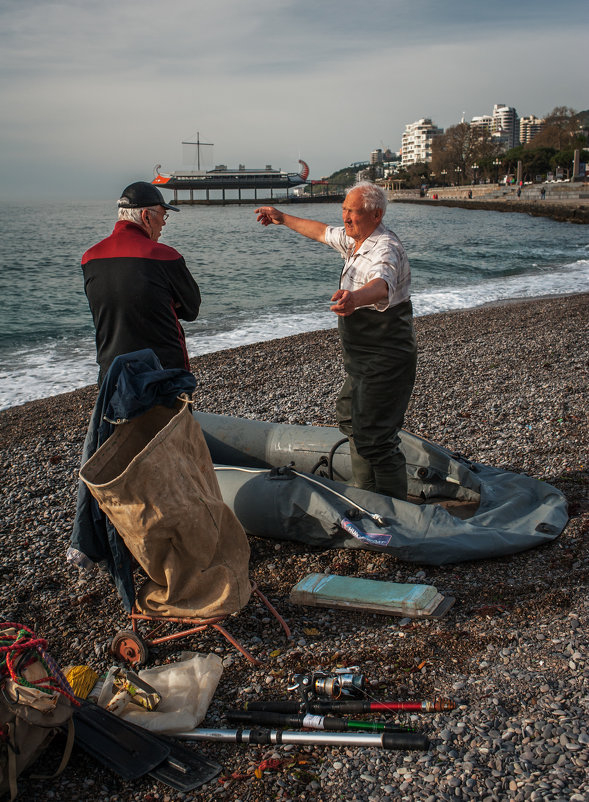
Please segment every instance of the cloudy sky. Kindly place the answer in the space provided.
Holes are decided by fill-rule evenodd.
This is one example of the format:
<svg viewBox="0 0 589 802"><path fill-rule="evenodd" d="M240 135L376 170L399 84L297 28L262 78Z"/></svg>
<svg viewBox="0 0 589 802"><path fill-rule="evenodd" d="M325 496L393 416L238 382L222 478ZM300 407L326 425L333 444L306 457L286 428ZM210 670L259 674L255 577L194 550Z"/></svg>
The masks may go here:
<svg viewBox="0 0 589 802"><path fill-rule="evenodd" d="M589 3L579 0L286 0L0 0L0 198L113 198L133 179L151 180L156 162L169 171L187 164L181 141L199 137L215 146L202 150L205 168L218 163L297 170L299 156L308 162L314 179L367 157L377 147L399 149L405 124L429 116L442 128L491 111L495 102L515 106L520 115L543 115L558 105L589 109L587 70L587 28Z"/></svg>

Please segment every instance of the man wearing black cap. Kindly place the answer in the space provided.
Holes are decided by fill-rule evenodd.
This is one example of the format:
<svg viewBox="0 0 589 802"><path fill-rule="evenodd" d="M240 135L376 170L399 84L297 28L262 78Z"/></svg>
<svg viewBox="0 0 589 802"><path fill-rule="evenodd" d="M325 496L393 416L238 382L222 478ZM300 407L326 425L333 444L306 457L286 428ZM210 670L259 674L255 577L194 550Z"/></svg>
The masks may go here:
<svg viewBox="0 0 589 802"><path fill-rule="evenodd" d="M155 352L164 368L189 368L184 332L178 319L191 321L197 318L201 299L198 286L188 270L183 257L174 249L158 242L168 214L165 210L180 211L175 207L167 204L158 188L146 181L130 184L123 192L118 202L118 220L111 235L88 250L82 259L85 288L96 331L97 362L100 368L98 382L100 386L115 356L149 347Z"/></svg>

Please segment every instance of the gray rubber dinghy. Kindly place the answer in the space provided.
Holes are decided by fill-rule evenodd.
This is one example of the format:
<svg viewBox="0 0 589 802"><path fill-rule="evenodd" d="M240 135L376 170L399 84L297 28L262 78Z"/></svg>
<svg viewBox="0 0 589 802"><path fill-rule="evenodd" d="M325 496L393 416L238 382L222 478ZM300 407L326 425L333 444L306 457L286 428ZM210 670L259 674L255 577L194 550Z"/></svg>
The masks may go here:
<svg viewBox="0 0 589 802"><path fill-rule="evenodd" d="M349 486L351 467L347 442L336 428L279 424L195 412L210 450L225 503L234 511L247 533L258 537L301 542L325 548L359 548L388 553L405 561L437 565L513 554L549 542L562 532L568 520L566 499L561 491L539 480L474 462L403 430L401 440L408 471L408 501L402 501Z"/></svg>

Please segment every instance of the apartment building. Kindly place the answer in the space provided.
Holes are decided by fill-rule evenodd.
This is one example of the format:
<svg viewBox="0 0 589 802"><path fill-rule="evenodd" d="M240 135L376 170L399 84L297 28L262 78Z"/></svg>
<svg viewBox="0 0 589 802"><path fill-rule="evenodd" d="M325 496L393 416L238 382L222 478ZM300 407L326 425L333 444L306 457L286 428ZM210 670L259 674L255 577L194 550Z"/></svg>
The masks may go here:
<svg viewBox="0 0 589 802"><path fill-rule="evenodd" d="M473 117L470 124L471 128L477 130L481 131L485 131L491 134L493 130L493 117L489 115L484 115L482 116Z"/></svg>
<svg viewBox="0 0 589 802"><path fill-rule="evenodd" d="M528 117L522 117L519 121L519 139L521 144L525 144L529 142L541 131L544 126L544 119L537 118L533 114Z"/></svg>
<svg viewBox="0 0 589 802"><path fill-rule="evenodd" d="M519 119L515 108L506 106L502 104L495 104L493 110L493 134L498 134L506 149L510 149L519 145Z"/></svg>
<svg viewBox="0 0 589 802"><path fill-rule="evenodd" d="M402 166L406 167L413 164L430 162L432 157L432 142L435 137L443 134L443 129L436 127L430 118L423 118L415 122L407 125L402 136Z"/></svg>

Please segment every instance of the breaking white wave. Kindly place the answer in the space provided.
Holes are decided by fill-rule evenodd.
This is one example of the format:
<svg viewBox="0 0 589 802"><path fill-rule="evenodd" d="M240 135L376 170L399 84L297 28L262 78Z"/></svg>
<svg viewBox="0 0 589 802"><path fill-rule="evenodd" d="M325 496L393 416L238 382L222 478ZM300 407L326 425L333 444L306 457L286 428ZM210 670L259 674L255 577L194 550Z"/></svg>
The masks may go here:
<svg viewBox="0 0 589 802"><path fill-rule="evenodd" d="M89 385L96 381L97 373L93 339L85 338L74 341L63 338L16 350L4 358L0 374L0 410L36 399L51 396ZM572 264L548 271L541 270L526 274L453 287L424 290L413 294L414 311L417 316L476 307L490 303L518 299L589 292L589 260L579 260ZM193 356L337 326L335 316L328 311L328 305L309 304L304 311L288 314L274 309L240 321L225 331L203 331L187 336L188 353Z"/></svg>

